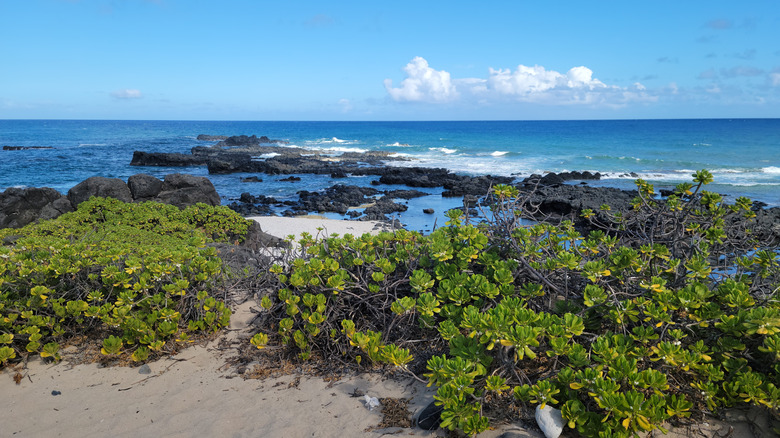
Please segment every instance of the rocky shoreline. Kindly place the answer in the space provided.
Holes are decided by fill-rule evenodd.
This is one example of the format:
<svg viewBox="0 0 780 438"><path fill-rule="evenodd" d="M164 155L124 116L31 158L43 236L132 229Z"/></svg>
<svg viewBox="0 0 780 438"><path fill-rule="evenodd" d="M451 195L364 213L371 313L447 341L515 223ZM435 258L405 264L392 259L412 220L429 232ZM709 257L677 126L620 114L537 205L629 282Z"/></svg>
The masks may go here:
<svg viewBox="0 0 780 438"><path fill-rule="evenodd" d="M354 220L389 221L389 216L404 213L409 209L402 201L427 196L438 196L417 189L440 189L443 198L461 198L463 208L474 215L478 206L487 207L486 194L497 184L514 185L535 209L538 218L569 219L584 231L588 226L579 213L586 208L596 211L606 204L614 211L627 211L637 192L605 187L592 187L586 182L600 179L600 174L587 172L548 173L523 178L487 175L473 176L456 174L446 169L403 166L393 166L393 162L409 159L380 151L338 153L326 150L314 150L285 146L287 142L266 137L209 135L201 134L197 140L218 142L210 146L194 146L189 154L135 151L130 164L134 166L194 167L206 165L209 174L252 173L272 176L287 175L286 181L300 181L302 175L328 175L332 178L345 178L349 176L375 176L368 187L338 183L320 191L307 191L304 180L295 200L279 200L263 191L263 184L250 184L251 191L246 191L226 205L244 216L295 216L316 213L335 213ZM0 194L0 227L19 227L38 219L52 218L72 209L90 196L111 196L127 202L154 200L183 207L200 201L214 206L220 204L220 198L208 178L177 174L167 175L164 181L142 173L130 177L127 182L117 179L94 177L84 181L71 189L66 196L50 188L9 189ZM780 208L766 209L756 202L757 226L766 235L780 239ZM241 177L242 182L263 183L263 177ZM426 208L415 214L431 214L434 210Z"/></svg>
<svg viewBox="0 0 780 438"><path fill-rule="evenodd" d="M245 192L228 206L244 215L265 215L278 214L292 216L309 213L332 212L363 220L388 220L388 214L406 211L406 206L394 201L429 195L413 188L443 188L441 196L449 198L463 198L465 205L473 206L497 184L518 184L523 187L559 188L553 191L546 189L535 201L554 214L565 214L584 208L596 208L605 203L615 208L625 207L634 195L629 192L596 189L584 193L584 189L564 183L572 181L598 180L601 175L588 172L570 172L558 174L533 175L521 181L513 177L486 175L476 176L460 175L443 168L399 167L388 163L410 160L387 152L377 151L337 153L326 150L313 150L283 146L286 142L262 137L241 135L231 137L202 134L197 137L202 141L218 141L215 145L192 147L191 154L135 151L130 164L134 166L154 166L177 167L207 166L209 174L254 173L269 175L329 175L333 178L345 178L349 176L372 176L378 178L371 182L373 188L337 184L321 192L298 191L299 201L279 201L264 193ZM413 190L381 190L382 185L403 185ZM262 178L255 176L240 179L243 182L263 182ZM365 206L363 214L349 210ZM583 201L583 194L592 198L592 202ZM300 180L298 176L291 176L289 181Z"/></svg>
<svg viewBox="0 0 780 438"><path fill-rule="evenodd" d="M162 180L148 174L138 174L130 177L126 183L122 179L96 176L87 179L73 187L64 195L52 188L45 187L37 188L9 188L0 194L0 228L19 228L37 220L52 219L76 209L78 205L93 196L114 198L124 202L134 202L155 201L183 208L198 203L205 203L209 205L220 205L220 198L212 183L207 178L181 174L169 174Z"/></svg>

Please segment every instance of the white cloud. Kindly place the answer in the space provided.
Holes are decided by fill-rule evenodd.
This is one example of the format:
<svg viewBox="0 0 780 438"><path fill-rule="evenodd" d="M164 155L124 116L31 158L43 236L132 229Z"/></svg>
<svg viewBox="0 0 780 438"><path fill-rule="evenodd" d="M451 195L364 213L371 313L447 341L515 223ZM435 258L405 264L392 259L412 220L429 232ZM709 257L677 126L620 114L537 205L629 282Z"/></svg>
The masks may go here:
<svg viewBox="0 0 780 438"><path fill-rule="evenodd" d="M398 88L392 88L392 80L386 79L384 83L391 98L397 101L444 103L463 98L464 100L472 98L482 105L498 101L513 101L539 103L554 105L583 104L601 104L607 106L623 105L631 101L646 101L655 100L640 82L628 87L609 85L593 77L593 71L585 66L573 67L564 74L538 65L532 66L518 65L514 72L510 69L489 69L487 78L451 78L449 72L436 70L430 67L424 58L416 57L404 69L407 75Z"/></svg>
<svg viewBox="0 0 780 438"><path fill-rule="evenodd" d="M399 88L393 88L391 79L385 79L384 83L385 87L391 98L397 101L424 102L447 102L457 98L458 94L448 72L436 70L429 67L428 63L423 57L416 57L402 69L406 72L407 76L400 84Z"/></svg>
<svg viewBox="0 0 780 438"><path fill-rule="evenodd" d="M777 73L772 73L769 75L771 82L773 86L780 86L780 72L775 72Z"/></svg>
<svg viewBox="0 0 780 438"><path fill-rule="evenodd" d="M589 91L610 88L602 82L592 77L592 71L584 66L571 68L565 75L555 71L547 70L541 66L528 67L520 64L514 72L507 69L489 69L490 75L487 81L488 88L502 95L513 96L520 100L535 101L544 100L556 94L560 99L561 94L573 95L572 91Z"/></svg>
<svg viewBox="0 0 780 438"><path fill-rule="evenodd" d="M118 99L138 99L143 97L141 91L136 89L120 89L122 90L117 90L111 93L111 96Z"/></svg>

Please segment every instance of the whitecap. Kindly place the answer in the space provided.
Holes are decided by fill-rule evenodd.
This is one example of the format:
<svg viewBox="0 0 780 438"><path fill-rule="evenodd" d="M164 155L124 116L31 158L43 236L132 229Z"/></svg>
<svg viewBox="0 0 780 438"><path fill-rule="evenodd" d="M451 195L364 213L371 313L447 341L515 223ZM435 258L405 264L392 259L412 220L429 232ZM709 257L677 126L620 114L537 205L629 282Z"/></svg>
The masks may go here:
<svg viewBox="0 0 780 438"><path fill-rule="evenodd" d="M334 144L332 143L341 144L353 144L357 143L357 140L348 140L340 139L336 137L329 138L322 138L315 140L309 140L304 142L309 145L328 144Z"/></svg>
<svg viewBox="0 0 780 438"><path fill-rule="evenodd" d="M509 153L508 151L495 151L490 154L490 155L496 157L498 157L503 156Z"/></svg>
<svg viewBox="0 0 780 438"><path fill-rule="evenodd" d="M458 151L454 149L444 148L446 147L441 147L439 148L429 148L430 151L434 151L443 153L448 154L452 154Z"/></svg>
<svg viewBox="0 0 780 438"><path fill-rule="evenodd" d="M780 167L774 166L770 166L766 167L764 167L760 170L764 173L771 174L780 174Z"/></svg>
<svg viewBox="0 0 780 438"><path fill-rule="evenodd" d="M778 184L777 183L755 182L745 182L731 181L733 182L726 183L722 183L720 184L742 187L751 187L772 186L778 186Z"/></svg>
<svg viewBox="0 0 780 438"><path fill-rule="evenodd" d="M741 170L728 168L718 168L720 169L715 169L711 170L711 173L716 174L724 173L729 174L740 174L745 173Z"/></svg>
<svg viewBox="0 0 780 438"><path fill-rule="evenodd" d="M358 148L354 147L353 148L347 147L330 147L324 150L327 152L327 151L334 152L351 152L364 153L368 151L367 149Z"/></svg>

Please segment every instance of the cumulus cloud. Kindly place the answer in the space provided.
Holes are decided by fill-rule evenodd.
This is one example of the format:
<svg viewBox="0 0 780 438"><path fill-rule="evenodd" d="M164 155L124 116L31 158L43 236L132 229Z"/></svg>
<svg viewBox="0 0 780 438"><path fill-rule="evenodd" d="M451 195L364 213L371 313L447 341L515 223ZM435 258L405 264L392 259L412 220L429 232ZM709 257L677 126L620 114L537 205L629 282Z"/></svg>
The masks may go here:
<svg viewBox="0 0 780 438"><path fill-rule="evenodd" d="M489 69L487 78L451 78L449 72L436 70L430 67L424 58L417 57L403 69L408 74L398 88L394 88L390 79L385 79L385 86L391 98L397 101L422 102L449 102L462 98L472 98L482 104L498 101L515 101L541 103L554 105L583 104L621 105L631 101L654 100L642 84L636 83L629 87L621 87L607 84L593 77L593 71L585 66L573 67L564 74L538 65L532 66L518 65L516 69Z"/></svg>
<svg viewBox="0 0 780 438"><path fill-rule="evenodd" d="M445 102L450 101L458 97L458 93L450 77L450 73L442 70L436 70L430 67L425 59L418 56L403 68L407 76L396 89L391 79L385 79L384 84L386 89L391 98L397 101L422 102Z"/></svg>
<svg viewBox="0 0 780 438"><path fill-rule="evenodd" d="M548 91L581 90L590 90L608 88L604 83L592 77L593 71L583 66L572 68L565 74L550 70L538 65L533 67L519 65L514 72L507 69L489 70L488 87L498 92L499 94L531 98L543 95Z"/></svg>
<svg viewBox="0 0 780 438"><path fill-rule="evenodd" d="M138 99L143 97L141 91L136 89L122 89L111 92L111 96L117 99Z"/></svg>

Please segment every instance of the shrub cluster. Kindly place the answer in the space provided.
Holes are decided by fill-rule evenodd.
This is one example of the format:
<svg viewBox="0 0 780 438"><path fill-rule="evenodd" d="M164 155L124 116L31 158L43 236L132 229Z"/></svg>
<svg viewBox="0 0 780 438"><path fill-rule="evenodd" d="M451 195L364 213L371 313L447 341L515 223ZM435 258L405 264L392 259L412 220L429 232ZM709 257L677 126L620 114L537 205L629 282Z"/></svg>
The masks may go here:
<svg viewBox="0 0 780 438"><path fill-rule="evenodd" d="M732 206L716 194L701 189L713 179L707 171L694 174L694 184L680 184L672 195L659 197L651 185L638 179L638 195L630 212L583 211L593 228L583 236L569 221L558 224L521 222L530 207L514 186L497 186L492 190L493 208L478 226L465 224L461 211L450 211L448 225L426 236L404 230L372 236L334 236L317 240L306 234L300 241L300 258L272 267L281 287L261 300L266 311L261 329L250 341L258 348L277 344L302 360L320 358L331 364L350 363L363 367L381 364L414 374L424 372L429 384L437 386L436 403L443 407L442 426L472 435L488 429L492 405L502 402L558 407L569 427L586 436L627 436L662 428L662 424L744 403L765 407L777 416L780 403L780 307L777 298L780 276L777 242L761 242L754 234L750 200L741 198Z"/></svg>
<svg viewBox="0 0 780 438"><path fill-rule="evenodd" d="M95 335L103 337L101 353L112 356L128 353L134 361L144 361L174 348L174 343L187 341L191 335L212 333L228 324L231 313L223 301L213 294L222 275L222 264L214 249L205 245L214 240L239 239L247 233L248 222L229 209L201 204L182 210L176 207L152 202L129 204L109 198L93 198L79 205L78 211L19 229L0 229L0 239L6 243L0 247L0 366L35 353L45 358L60 359L60 344L77 335Z"/></svg>

